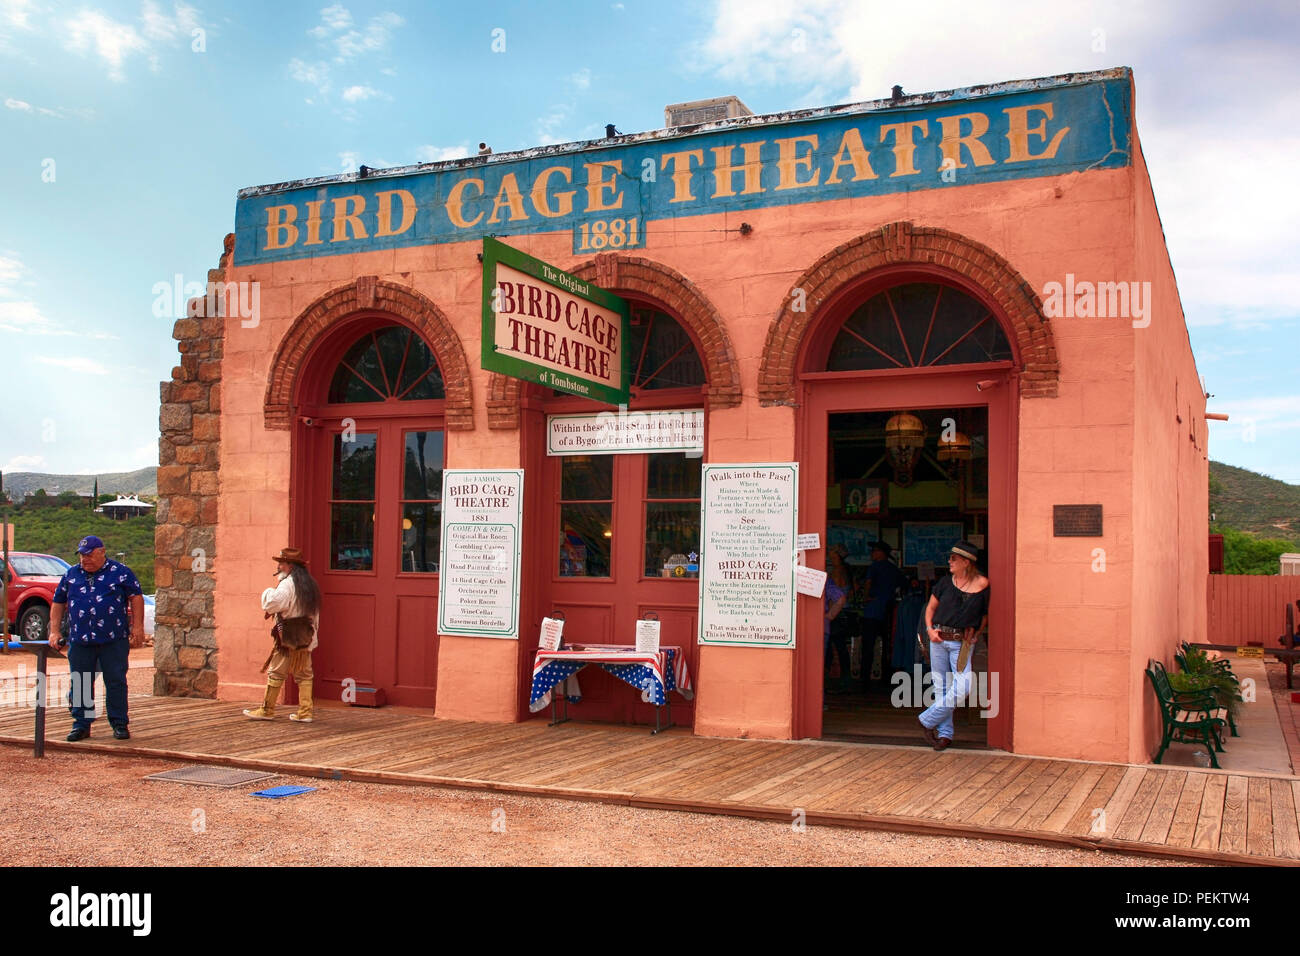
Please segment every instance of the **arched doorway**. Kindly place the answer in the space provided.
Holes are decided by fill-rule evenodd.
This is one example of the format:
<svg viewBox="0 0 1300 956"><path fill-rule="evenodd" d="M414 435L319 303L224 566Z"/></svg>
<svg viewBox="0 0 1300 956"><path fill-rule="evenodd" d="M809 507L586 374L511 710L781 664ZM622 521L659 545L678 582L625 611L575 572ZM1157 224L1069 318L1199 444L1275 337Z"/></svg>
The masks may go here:
<svg viewBox="0 0 1300 956"><path fill-rule="evenodd" d="M968 744L1010 747L1011 669L1014 640L1015 459L1020 357L1001 308L979 286L946 270L909 264L879 267L844 285L812 317L797 360L800 401L799 445L803 471L801 513L824 518L822 543L848 542L852 577L867 578L872 541L885 541L904 578L918 583L910 610L922 608L933 578L946 573L946 548L960 538L976 538L984 547L982 567L991 580L990 640L977 654L977 685L986 707L966 709L958 718L958 737ZM896 635L902 602L891 603L877 642L871 625L858 621L861 655L843 696L832 696L820 633L821 609L802 608L796 668L796 732L799 737L831 735L903 742L920 736L912 725L922 703L919 672L913 675L912 634ZM909 445L899 441L899 428L910 429Z"/></svg>
<svg viewBox="0 0 1300 956"><path fill-rule="evenodd" d="M322 639L314 658L318 695L342 694L348 685L380 687L391 703L433 708L436 695L440 500L443 468L446 403L442 370L430 345L418 331L387 314L358 314L339 322L312 350L296 387L291 523L323 592Z"/></svg>
<svg viewBox="0 0 1300 956"><path fill-rule="evenodd" d="M678 452L563 455L546 455L544 440L531 440L530 474L539 475L545 519L533 550L539 592L549 596L544 606L565 612L565 642L633 644L635 621L653 612L661 622L661 644L679 646L692 673L698 673L697 631L699 522L701 457ZM701 351L693 332L658 303L629 297L632 319L627 345L632 357L630 412L706 409L707 377ZM582 698L569 712L574 719L653 724L653 708L624 683L591 666L580 674ZM528 404L539 412L524 427L540 432L548 416L610 411L608 406L530 386ZM673 722L692 726L694 706L674 694ZM525 629L525 657L530 662L538 638L534 629Z"/></svg>

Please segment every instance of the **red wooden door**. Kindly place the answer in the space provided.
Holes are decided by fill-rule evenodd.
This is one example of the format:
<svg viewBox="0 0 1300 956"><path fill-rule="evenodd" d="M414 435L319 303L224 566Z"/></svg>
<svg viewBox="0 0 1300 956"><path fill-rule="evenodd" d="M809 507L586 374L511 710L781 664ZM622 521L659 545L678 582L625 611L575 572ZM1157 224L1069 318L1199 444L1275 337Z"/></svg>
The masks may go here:
<svg viewBox="0 0 1300 956"><path fill-rule="evenodd" d="M691 566L698 564L700 459L678 454L619 454L546 458L542 466L549 530L543 537L541 561L549 566L551 606L565 612L564 643L634 644L635 622L653 612L661 622L661 644L679 646L693 675L697 666L698 576ZM635 689L594 666L580 672L582 703L571 706L571 715L577 719L653 724L654 712ZM675 692L672 697L674 723L689 726L693 723L693 706ZM529 659L538 639L536 633L524 635L531 640Z"/></svg>
<svg viewBox="0 0 1300 956"><path fill-rule="evenodd" d="M320 646L314 656L318 696L342 696L347 682L383 688L390 703L433 708L435 703L437 660L436 636L440 497L444 450L441 420L413 410L363 418L335 414L315 419L308 433L302 506L308 518L308 548L312 570L321 587L323 600Z"/></svg>

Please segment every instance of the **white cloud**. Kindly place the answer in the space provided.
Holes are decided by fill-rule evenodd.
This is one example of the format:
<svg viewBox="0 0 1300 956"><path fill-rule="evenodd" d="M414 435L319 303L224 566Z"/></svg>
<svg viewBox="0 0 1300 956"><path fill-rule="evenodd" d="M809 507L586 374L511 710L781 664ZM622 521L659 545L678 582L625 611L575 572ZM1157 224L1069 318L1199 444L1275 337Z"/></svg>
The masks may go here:
<svg viewBox="0 0 1300 956"><path fill-rule="evenodd" d="M143 0L140 17L140 30L130 23L117 21L97 10L83 8L63 23L64 45L70 50L80 53L93 52L108 66L108 77L118 83L125 79L124 66L132 56L142 56L150 69L157 73L161 67L160 51L156 45L182 43L188 46L193 31L201 22L198 10L182 2L174 3L171 15L165 14L153 0Z"/></svg>
<svg viewBox="0 0 1300 956"><path fill-rule="evenodd" d="M46 465L46 459L39 455L19 455L12 458L0 468L4 472L11 475L16 472L35 471Z"/></svg>
<svg viewBox="0 0 1300 956"><path fill-rule="evenodd" d="M394 30L406 23L402 17L392 12L385 12L371 18L362 29L356 29L353 18L349 10L340 3L321 10L321 23L308 31L308 35L334 48L335 63L341 63L359 56L379 51L386 47Z"/></svg>
<svg viewBox="0 0 1300 956"><path fill-rule="evenodd" d="M340 3L321 10L322 24L308 31L309 35L318 38L325 38L330 32L344 30L351 26L353 22L350 12Z"/></svg>
<svg viewBox="0 0 1300 956"><path fill-rule="evenodd" d="M93 46L95 52L109 66L109 78L120 82L125 78L121 68L127 58L146 49L148 45L133 26L113 20L98 11L83 9L75 17L65 22L67 32L65 44L71 50L84 53Z"/></svg>
<svg viewBox="0 0 1300 956"><path fill-rule="evenodd" d="M570 75L569 82L575 89L585 91L590 88L591 80L591 70L588 68L584 68Z"/></svg>
<svg viewBox="0 0 1300 956"><path fill-rule="evenodd" d="M0 24L16 29L32 29L28 19L30 13L34 8L33 0L0 0Z"/></svg>
<svg viewBox="0 0 1300 956"><path fill-rule="evenodd" d="M12 110L31 112L33 108L29 103L12 98L7 98L4 102L5 107Z"/></svg>
<svg viewBox="0 0 1300 956"><path fill-rule="evenodd" d="M290 75L294 80L312 85L323 95L329 91L329 68L327 64L321 62L309 63L294 57L288 64Z"/></svg>
<svg viewBox="0 0 1300 956"><path fill-rule="evenodd" d="M359 168L360 160L360 154L354 151L345 151L339 153L340 167L342 171L347 172L355 171Z"/></svg>
<svg viewBox="0 0 1300 956"><path fill-rule="evenodd" d="M183 3L175 3L173 7L173 15L169 17L162 13L156 3L151 0L143 0L141 18L144 25L144 35L151 40L169 42L181 37L187 42L191 39L192 30L200 25L199 11Z"/></svg>
<svg viewBox="0 0 1300 956"><path fill-rule="evenodd" d="M465 158L471 155L468 144L461 144L456 146L444 147L429 145L424 145L417 148L416 157L419 162L437 162Z"/></svg>
<svg viewBox="0 0 1300 956"><path fill-rule="evenodd" d="M343 91L342 98L349 103L354 103L377 97L387 97L382 92L366 85L355 85L347 88Z"/></svg>
<svg viewBox="0 0 1300 956"><path fill-rule="evenodd" d="M20 281L25 272L24 266L19 258L0 255L0 296L12 294L12 287Z"/></svg>
<svg viewBox="0 0 1300 956"><path fill-rule="evenodd" d="M61 357L39 356L35 360L40 363L79 373L99 375L107 375L111 372L107 367L91 359L78 356Z"/></svg>
<svg viewBox="0 0 1300 956"><path fill-rule="evenodd" d="M0 302L0 330L33 334L51 334L53 327L48 319L41 313L38 305L31 301L17 301L13 302Z"/></svg>

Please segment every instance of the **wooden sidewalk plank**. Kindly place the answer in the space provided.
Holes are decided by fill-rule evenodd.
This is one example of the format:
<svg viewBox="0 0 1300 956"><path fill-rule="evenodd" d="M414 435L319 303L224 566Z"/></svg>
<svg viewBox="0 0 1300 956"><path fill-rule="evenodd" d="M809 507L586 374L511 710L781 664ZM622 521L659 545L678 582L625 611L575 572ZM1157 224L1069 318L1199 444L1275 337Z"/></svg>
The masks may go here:
<svg viewBox="0 0 1300 956"><path fill-rule="evenodd" d="M1032 785L1048 766L1048 761L1033 760L1029 762L1019 774L1002 782L1000 788L995 791L984 804L964 818L964 822L977 825L992 824L993 819Z"/></svg>
<svg viewBox="0 0 1300 956"><path fill-rule="evenodd" d="M1165 841L1167 845L1183 848L1190 848L1194 838L1208 775L1201 773L1188 773Z"/></svg>
<svg viewBox="0 0 1300 956"><path fill-rule="evenodd" d="M1106 808L1115 797L1126 776L1128 768L1117 765L1108 765L1091 791L1084 796L1073 813L1057 832L1078 837L1104 837L1109 835L1105 814ZM1051 821L1055 825L1058 821Z"/></svg>
<svg viewBox="0 0 1300 956"><path fill-rule="evenodd" d="M939 819L948 821L965 822L974 814L987 804L1001 791L1027 770L1033 762L1016 759L1004 772L995 774L973 787L970 793L945 811L938 811Z"/></svg>
<svg viewBox="0 0 1300 956"><path fill-rule="evenodd" d="M1093 835L1113 838L1148 772L1144 767L1131 766L1125 772L1119 784L1089 832Z"/></svg>
<svg viewBox="0 0 1300 956"><path fill-rule="evenodd" d="M1070 765L1059 761L1043 761L1046 765L1037 777L1008 803L1002 809L991 822L995 827L1018 828L1018 823L1040 797L1052 787Z"/></svg>
<svg viewBox="0 0 1300 956"><path fill-rule="evenodd" d="M911 791L904 802L897 803L889 811L892 815L930 817L938 812L937 806L965 782L978 775L997 759L984 754L953 754L954 759L935 764L931 775L932 785Z"/></svg>
<svg viewBox="0 0 1300 956"><path fill-rule="evenodd" d="M1059 777L1027 811L1017 825L1021 828L1032 830L1046 829L1045 822L1059 807L1063 799L1074 790L1076 784L1083 776L1088 766L1081 763L1073 763L1068 765Z"/></svg>
<svg viewBox="0 0 1300 956"><path fill-rule="evenodd" d="M1269 780L1273 813L1274 829L1273 833L1274 851L1276 856L1292 859L1300 859L1300 834L1294 800L1293 784L1299 782L1275 779Z"/></svg>
<svg viewBox="0 0 1300 956"><path fill-rule="evenodd" d="M1241 853L1246 851L1246 829L1248 809L1248 778L1238 775L1229 775L1223 807L1223 814L1218 850Z"/></svg>
<svg viewBox="0 0 1300 956"><path fill-rule="evenodd" d="M964 779L952 790L934 805L933 812L934 817L941 818L969 798L984 785L1004 773L1014 764L1014 760L1006 755L998 755L975 773Z"/></svg>
<svg viewBox="0 0 1300 956"><path fill-rule="evenodd" d="M1093 765L1085 765L1084 771L1074 782L1055 808L1041 823L1041 829L1048 832L1060 833L1083 804L1101 780L1105 771L1104 767Z"/></svg>
<svg viewBox="0 0 1300 956"><path fill-rule="evenodd" d="M1221 774L1207 775L1200 811L1192 844L1194 849L1211 850L1218 850L1220 842L1227 784L1227 777Z"/></svg>
<svg viewBox="0 0 1300 956"><path fill-rule="evenodd" d="M1138 838L1139 842L1157 844L1166 844L1186 780L1189 775L1186 771L1172 771L1166 771L1149 816Z"/></svg>
<svg viewBox="0 0 1300 956"><path fill-rule="evenodd" d="M1161 786L1164 782L1167 771L1157 770L1148 770L1141 782L1128 807L1114 831L1112 838L1123 841L1140 842L1140 837L1148 819Z"/></svg>
<svg viewBox="0 0 1300 956"><path fill-rule="evenodd" d="M865 812L869 800L875 795L888 787L899 774L906 774L924 759L925 752L914 748L898 748L881 751L881 759L864 764L847 773L837 786L805 800L804 804L810 809L820 809L827 810L839 808L850 809L856 812Z"/></svg>
<svg viewBox="0 0 1300 956"><path fill-rule="evenodd" d="M762 804L767 803L769 797L787 790L797 781L800 789L807 789L811 781L823 779L826 774L833 774L847 762L851 760L852 754L832 751L819 752L811 748L808 758L800 765L783 773L773 775L754 783L746 789L733 794L732 799Z"/></svg>
<svg viewBox="0 0 1300 956"><path fill-rule="evenodd" d="M1274 856L1273 821L1270 781L1261 777L1251 777L1248 782L1246 844L1246 850L1250 855Z"/></svg>

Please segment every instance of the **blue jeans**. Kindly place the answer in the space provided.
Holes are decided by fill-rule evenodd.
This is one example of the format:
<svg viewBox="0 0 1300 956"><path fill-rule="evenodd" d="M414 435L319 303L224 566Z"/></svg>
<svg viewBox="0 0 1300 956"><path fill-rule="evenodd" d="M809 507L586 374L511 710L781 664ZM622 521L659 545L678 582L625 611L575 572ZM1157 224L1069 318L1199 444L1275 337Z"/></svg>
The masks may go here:
<svg viewBox="0 0 1300 956"><path fill-rule="evenodd" d="M68 643L67 652L71 677L68 701L75 728L88 729L94 720L94 681L96 673L103 672L109 724L116 728L128 726L127 696L127 675L130 646L129 640L124 638L100 644Z"/></svg>
<svg viewBox="0 0 1300 956"><path fill-rule="evenodd" d="M919 720L923 726L936 730L939 737L951 740L954 734L953 714L957 701L967 698L971 685L973 650L962 673L957 673L957 663L963 642L958 640L929 644L935 703L919 715Z"/></svg>

